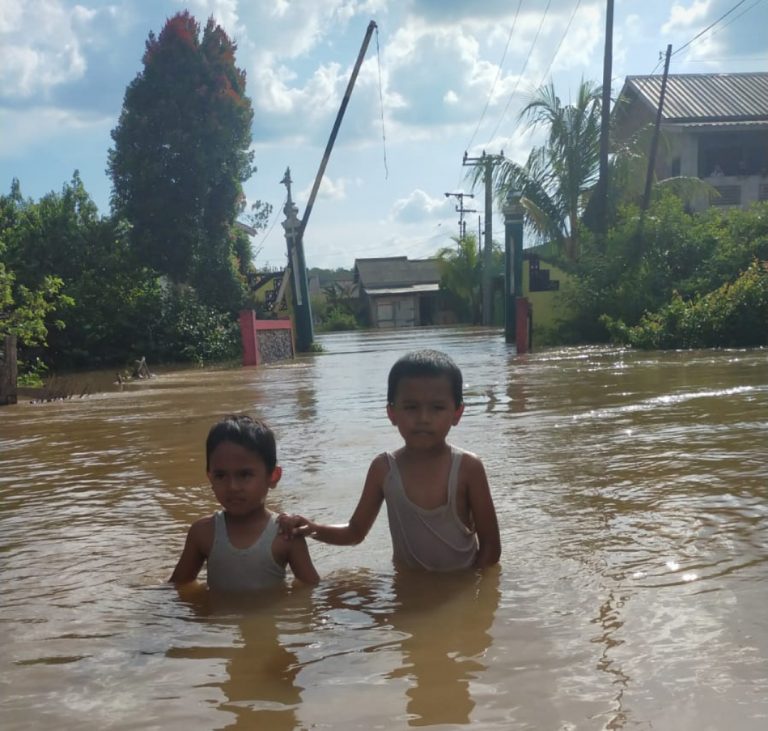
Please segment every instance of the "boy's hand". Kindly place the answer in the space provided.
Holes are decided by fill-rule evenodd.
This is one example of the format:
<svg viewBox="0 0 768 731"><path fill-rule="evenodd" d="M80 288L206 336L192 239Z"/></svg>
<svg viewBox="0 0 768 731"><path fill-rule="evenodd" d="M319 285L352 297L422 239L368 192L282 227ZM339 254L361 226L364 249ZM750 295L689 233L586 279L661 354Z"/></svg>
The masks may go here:
<svg viewBox="0 0 768 731"><path fill-rule="evenodd" d="M282 513L278 515L278 531L286 540L290 540L295 536L306 536L311 535L314 530L314 525L307 519L299 515L290 515Z"/></svg>

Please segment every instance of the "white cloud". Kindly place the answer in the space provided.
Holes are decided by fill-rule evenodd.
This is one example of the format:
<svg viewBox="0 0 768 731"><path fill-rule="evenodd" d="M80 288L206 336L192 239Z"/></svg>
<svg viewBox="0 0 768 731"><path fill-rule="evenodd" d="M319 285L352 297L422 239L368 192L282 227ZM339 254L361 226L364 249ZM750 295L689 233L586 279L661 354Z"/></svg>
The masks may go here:
<svg viewBox="0 0 768 731"><path fill-rule="evenodd" d="M431 219L437 219L449 214L453 207L450 201L445 198L434 198L422 190L416 188L408 197L397 200L392 206L391 219L399 223L409 224L422 222Z"/></svg>
<svg viewBox="0 0 768 731"><path fill-rule="evenodd" d="M350 183L355 182L345 178L338 178L334 180L325 174L321 181L317 196L320 199L339 201L347 199L347 187ZM309 198L314 181L313 179L312 184L296 194L296 200L300 202L306 202Z"/></svg>
<svg viewBox="0 0 768 731"><path fill-rule="evenodd" d="M662 25L661 30L662 34L668 35L681 30L687 30L707 17L711 4L710 0L695 0L689 7L679 4L672 5L668 20Z"/></svg>
<svg viewBox="0 0 768 731"><path fill-rule="evenodd" d="M79 7L68 9L61 0L30 0L25 3L3 3L0 19L0 88L7 97L27 98L44 93L56 85L83 77L87 67L78 30L90 20L89 14Z"/></svg>
<svg viewBox="0 0 768 731"><path fill-rule="evenodd" d="M88 114L80 114L52 107L41 106L22 110L3 110L3 133L0 137L0 159L10 159L26 153L37 145L58 138L65 139L73 134L82 135L86 137L103 135L116 121L112 118L99 117Z"/></svg>
<svg viewBox="0 0 768 731"><path fill-rule="evenodd" d="M238 0L174 0L178 5L182 6L179 10L189 9L192 14L203 26L211 15L231 38L239 35L245 32L245 28L240 23L238 12Z"/></svg>

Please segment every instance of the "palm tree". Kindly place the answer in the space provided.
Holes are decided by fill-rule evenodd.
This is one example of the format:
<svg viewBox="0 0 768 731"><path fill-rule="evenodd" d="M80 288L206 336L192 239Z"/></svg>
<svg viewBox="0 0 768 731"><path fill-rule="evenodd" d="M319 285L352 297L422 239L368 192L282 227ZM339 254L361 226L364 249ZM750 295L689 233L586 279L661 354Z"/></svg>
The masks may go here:
<svg viewBox="0 0 768 731"><path fill-rule="evenodd" d="M459 303L465 308L472 323L480 322L481 304L481 289L483 262L477 244L476 238L472 234L461 238L457 237L452 237L456 247L444 247L437 253L438 265L441 276L441 287L454 295Z"/></svg>
<svg viewBox="0 0 768 731"><path fill-rule="evenodd" d="M532 149L524 166L506 159L494 168L495 195L501 202L505 199L509 190L514 188L521 193L527 222L542 240L551 241L571 260L578 258L579 248L580 219L598 176L601 105L601 88L590 82L582 81L574 104L563 106L551 83L538 89L520 114L520 119L527 119L530 128L546 127L549 131L546 143Z"/></svg>

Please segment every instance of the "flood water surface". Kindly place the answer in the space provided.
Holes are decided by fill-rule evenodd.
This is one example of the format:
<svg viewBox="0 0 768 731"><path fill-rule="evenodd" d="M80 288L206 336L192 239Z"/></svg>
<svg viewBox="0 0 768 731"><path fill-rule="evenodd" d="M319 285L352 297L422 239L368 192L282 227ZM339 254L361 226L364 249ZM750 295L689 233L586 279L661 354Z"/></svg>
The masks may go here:
<svg viewBox="0 0 768 731"><path fill-rule="evenodd" d="M549 350L518 357L498 330L448 330L322 335L325 353L262 368L185 370L72 400L5 407L0 417L0 729L397 729L410 727L501 729L646 729L751 731L768 727L768 354L765 350L640 353L603 348ZM384 511L364 543L354 548L309 544L323 582L316 588L294 587L239 600L212 596L201 586L179 592L165 583L182 547L188 524L216 508L205 478L204 441L209 426L224 413L246 411L265 417L275 428L284 478L268 498L273 511L299 512L325 522L345 522L355 506L370 459L400 443L385 414L386 375L397 356L423 346L450 352L465 373L466 412L449 439L484 458L499 516L504 554L498 569L452 576L396 575Z"/></svg>

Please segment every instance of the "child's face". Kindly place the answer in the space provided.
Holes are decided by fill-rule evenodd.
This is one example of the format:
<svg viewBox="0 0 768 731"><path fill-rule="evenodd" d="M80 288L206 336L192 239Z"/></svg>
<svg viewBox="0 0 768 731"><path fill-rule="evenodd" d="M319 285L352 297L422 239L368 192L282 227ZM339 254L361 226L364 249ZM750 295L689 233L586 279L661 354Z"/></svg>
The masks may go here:
<svg viewBox="0 0 768 731"><path fill-rule="evenodd" d="M442 445L452 426L458 424L464 409L463 405L457 407L453 398L451 382L447 376L436 377L411 377L402 379L398 385L394 403L386 407L392 424L396 426L408 447L416 449L428 449Z"/></svg>
<svg viewBox="0 0 768 731"><path fill-rule="evenodd" d="M261 457L242 446L231 442L222 442L212 452L209 459L208 477L217 500L228 513L237 516L246 516L264 509L265 501L268 490L276 485L282 475L279 465L270 473Z"/></svg>

